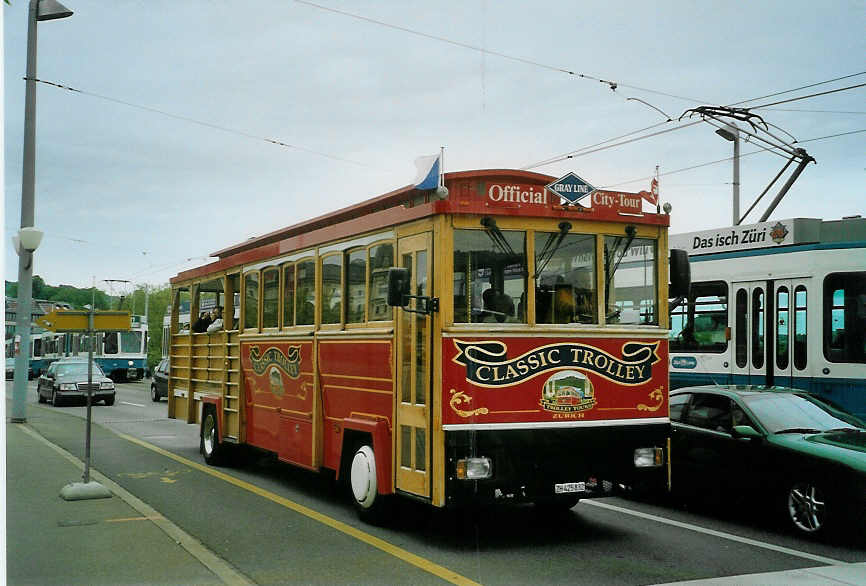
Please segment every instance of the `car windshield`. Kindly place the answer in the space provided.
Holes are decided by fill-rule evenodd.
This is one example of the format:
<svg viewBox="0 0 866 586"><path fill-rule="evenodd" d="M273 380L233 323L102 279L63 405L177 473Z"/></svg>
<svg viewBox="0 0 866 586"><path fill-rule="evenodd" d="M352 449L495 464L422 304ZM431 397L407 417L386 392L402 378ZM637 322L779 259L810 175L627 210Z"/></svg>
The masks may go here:
<svg viewBox="0 0 866 586"><path fill-rule="evenodd" d="M58 365L56 371L56 376L83 375L87 375L88 370L88 366L86 362L82 363L75 362L77 363L61 364ZM93 377L99 377L104 376L102 370L95 363L93 366Z"/></svg>
<svg viewBox="0 0 866 586"><path fill-rule="evenodd" d="M816 432L840 429L863 429L863 424L853 416L834 409L819 402L793 393L768 393L745 395L743 399L749 408L770 433L789 432Z"/></svg>

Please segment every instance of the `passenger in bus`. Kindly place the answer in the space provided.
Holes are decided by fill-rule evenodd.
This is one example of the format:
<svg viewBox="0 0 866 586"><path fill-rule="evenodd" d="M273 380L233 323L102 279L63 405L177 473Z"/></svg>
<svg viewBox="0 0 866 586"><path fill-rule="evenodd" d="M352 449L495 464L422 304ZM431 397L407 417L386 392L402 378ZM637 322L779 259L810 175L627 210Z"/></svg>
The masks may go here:
<svg viewBox="0 0 866 586"><path fill-rule="evenodd" d="M214 333L223 329L222 307L216 306L212 312L212 318L213 320L206 330L208 334Z"/></svg>
<svg viewBox="0 0 866 586"><path fill-rule="evenodd" d="M512 298L503 292L499 291L493 287L489 287L482 295L484 309L485 311L483 321L487 321L486 317L494 317L498 323L506 322L507 318L514 315L514 304Z"/></svg>
<svg viewBox="0 0 866 586"><path fill-rule="evenodd" d="M193 323L192 328L193 333L205 333L212 320L210 316L209 312L202 311L198 319Z"/></svg>

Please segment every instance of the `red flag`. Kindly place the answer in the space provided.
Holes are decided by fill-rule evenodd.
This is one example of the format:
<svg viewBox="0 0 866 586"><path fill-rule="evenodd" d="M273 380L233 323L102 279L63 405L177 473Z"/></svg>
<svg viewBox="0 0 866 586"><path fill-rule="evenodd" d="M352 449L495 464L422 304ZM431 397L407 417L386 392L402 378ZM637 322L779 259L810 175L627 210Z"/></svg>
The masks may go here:
<svg viewBox="0 0 866 586"><path fill-rule="evenodd" d="M642 191L638 193L644 199L653 205L658 205L658 180L654 177L651 183L650 191Z"/></svg>

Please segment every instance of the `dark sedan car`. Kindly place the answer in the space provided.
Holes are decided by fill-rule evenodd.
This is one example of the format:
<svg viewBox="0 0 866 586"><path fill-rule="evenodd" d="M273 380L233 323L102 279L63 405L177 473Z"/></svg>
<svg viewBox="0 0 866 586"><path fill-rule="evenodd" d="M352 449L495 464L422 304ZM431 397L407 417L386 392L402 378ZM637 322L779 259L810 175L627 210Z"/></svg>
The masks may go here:
<svg viewBox="0 0 866 586"><path fill-rule="evenodd" d="M167 396L168 392L169 362L169 358L163 358L154 371L150 389L151 395L152 402L159 402L161 398Z"/></svg>
<svg viewBox="0 0 866 586"><path fill-rule="evenodd" d="M54 406L58 406L70 399L82 399L86 401L88 386L88 364L86 360L64 360L55 361L48 367L47 372L39 377L37 389L39 403L43 403L50 400ZM91 383L92 401L102 401L109 406L115 403L115 383L105 375L98 365L93 363Z"/></svg>
<svg viewBox="0 0 866 586"><path fill-rule="evenodd" d="M844 410L796 389L730 385L681 388L671 392L670 407L672 426L671 454L672 484L675 494L712 499L717 502L742 502L766 497L794 529L805 534L827 533L827 528L845 522L860 524L866 521L866 424Z"/></svg>

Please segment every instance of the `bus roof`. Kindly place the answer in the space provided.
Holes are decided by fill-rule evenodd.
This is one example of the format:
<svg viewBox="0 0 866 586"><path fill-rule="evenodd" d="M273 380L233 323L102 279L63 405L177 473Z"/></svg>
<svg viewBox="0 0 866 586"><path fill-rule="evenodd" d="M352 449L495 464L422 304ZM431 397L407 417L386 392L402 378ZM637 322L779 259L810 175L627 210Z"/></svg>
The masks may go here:
<svg viewBox="0 0 866 586"><path fill-rule="evenodd" d="M489 169L444 173L444 182L449 192L444 199L439 199L433 191L418 190L410 184L351 206L261 235L211 253L217 260L206 265L178 273L170 282L179 282L238 265L257 261L331 241L438 214L520 215L530 217L566 218L576 220L597 220L669 226L669 216L655 212L649 213L641 211L641 194L598 190L594 193L605 194L604 201L588 207L562 205L559 196L544 188L556 177L528 171L508 169Z"/></svg>

